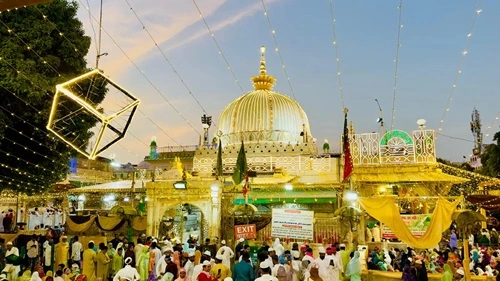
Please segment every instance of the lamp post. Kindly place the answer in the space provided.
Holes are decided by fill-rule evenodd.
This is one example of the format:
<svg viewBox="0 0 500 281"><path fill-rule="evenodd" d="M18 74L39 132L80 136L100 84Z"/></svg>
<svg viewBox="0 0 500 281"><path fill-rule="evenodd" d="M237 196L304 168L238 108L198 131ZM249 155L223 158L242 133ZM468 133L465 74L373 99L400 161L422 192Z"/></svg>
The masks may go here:
<svg viewBox="0 0 500 281"><path fill-rule="evenodd" d="M206 116L206 114L203 114L203 115L201 118L202 125L204 130L204 140L203 144L206 146L208 146L209 142L208 141L208 132L212 122L212 116Z"/></svg>

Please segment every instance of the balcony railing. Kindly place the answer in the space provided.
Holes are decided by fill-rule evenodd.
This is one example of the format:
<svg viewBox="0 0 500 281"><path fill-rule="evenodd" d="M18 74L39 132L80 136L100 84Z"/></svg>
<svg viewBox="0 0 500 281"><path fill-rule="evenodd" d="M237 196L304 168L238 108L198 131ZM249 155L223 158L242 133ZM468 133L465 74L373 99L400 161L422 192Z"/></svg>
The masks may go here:
<svg viewBox="0 0 500 281"><path fill-rule="evenodd" d="M401 163L436 163L435 142L434 130L421 130L413 131L411 135L403 131L398 130L394 130L385 133L382 137L377 133L354 134L349 136L351 155L354 165L398 164Z"/></svg>

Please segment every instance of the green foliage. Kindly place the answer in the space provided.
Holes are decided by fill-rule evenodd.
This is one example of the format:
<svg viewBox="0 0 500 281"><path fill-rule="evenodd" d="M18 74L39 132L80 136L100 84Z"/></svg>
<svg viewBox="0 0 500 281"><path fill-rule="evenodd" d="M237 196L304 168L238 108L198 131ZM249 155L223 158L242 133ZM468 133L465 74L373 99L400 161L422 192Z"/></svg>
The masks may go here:
<svg viewBox="0 0 500 281"><path fill-rule="evenodd" d="M43 192L48 189L55 183L64 179L68 171L68 161L75 152L45 129L47 122L55 90L55 85L66 81L88 71L85 58L91 43L90 37L84 35L82 24L77 18L77 3L64 0L55 0L47 4L27 7L0 14L0 36L1 40L0 51L0 93L2 100L0 111L0 149L11 154L8 156L0 151L0 163L7 165L10 169L0 166L0 189L8 188L27 193ZM94 122L81 122L70 129L77 134L88 137L92 134L88 130L94 126ZM97 104L103 100L106 91L104 83L100 83L99 89L93 101ZM65 104L65 110L72 111L71 105ZM46 16L47 20L44 19L42 13Z"/></svg>
<svg viewBox="0 0 500 281"><path fill-rule="evenodd" d="M482 155L481 156L482 167L480 171L482 174L487 175L493 177L500 177L500 132L495 133L493 140L497 142L486 146Z"/></svg>

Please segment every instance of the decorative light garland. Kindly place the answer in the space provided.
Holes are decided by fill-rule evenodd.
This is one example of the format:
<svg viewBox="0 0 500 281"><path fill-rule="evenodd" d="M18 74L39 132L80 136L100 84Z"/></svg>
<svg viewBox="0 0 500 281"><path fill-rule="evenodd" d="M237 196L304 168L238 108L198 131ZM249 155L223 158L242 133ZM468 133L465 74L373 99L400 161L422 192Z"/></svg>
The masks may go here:
<svg viewBox="0 0 500 281"><path fill-rule="evenodd" d="M171 68L175 75L176 75L188 92L196 102L198 105L206 115L209 115L205 109L200 102L193 93L184 80L163 51L148 29L144 23L133 8L128 0L125 0L125 1L134 15L141 25L143 30L146 32L156 47L162 55L164 59L168 64Z"/></svg>
<svg viewBox="0 0 500 281"><path fill-rule="evenodd" d="M395 70L393 88L393 102L392 106L391 125L391 130L393 130L394 126L395 111L396 99L397 90L398 78L399 55L400 48L401 46L400 39L401 35L401 31L403 27L402 20L402 0L400 0L399 5L397 7L399 11L398 28L397 39L396 52L394 61L395 65Z"/></svg>
<svg viewBox="0 0 500 281"><path fill-rule="evenodd" d="M3 22L0 20L3 25L11 31L8 32L13 34L20 39L27 48L35 53L38 57L43 59L39 54L28 45L28 43L23 40ZM27 76L21 71L17 69L11 64L7 61L0 57L0 61L1 60L8 65L19 74L23 75L27 79L34 85L37 84ZM42 13L42 11L36 8L42 15L44 19L52 24L56 29L59 33L59 35L63 37L73 46L74 46L64 34L56 28L55 24L49 21L47 16ZM29 102L25 101L13 92L9 90L2 86L0 86L4 89L9 92L22 101L27 105L31 107L35 110L41 115L41 111L32 106ZM145 143L133 134L129 132L130 135L135 138L144 145L149 148L149 145ZM58 74L58 76L61 76L53 66L49 64L44 60L44 64L48 64L50 68ZM151 118L147 118L152 122L159 128L159 127ZM173 139L167 134L167 136L175 142L177 142ZM76 48L74 48L76 52L81 52ZM51 137L52 140L55 140L55 137ZM42 87L38 89L43 90ZM142 111L141 113L146 116ZM48 93L44 93L49 96ZM135 154L137 156L139 155Z"/></svg>
<svg viewBox="0 0 500 281"><path fill-rule="evenodd" d="M332 25L333 35L333 42L332 42L335 49L335 53L337 69L337 75L339 83L339 93L341 101L342 108L345 108L345 103L343 91L343 85L341 75L341 66L338 48L338 44L336 30L336 24L335 26L336 21L333 10L333 0L330 0L330 12Z"/></svg>
<svg viewBox="0 0 500 281"><path fill-rule="evenodd" d="M264 10L264 14L266 17L275 45L275 51L277 52L281 62L283 71L287 80L290 90L294 100L296 100L296 98L294 90L291 83L290 78L286 69L284 62L276 36L276 33L270 20L269 16L264 0L261 0L262 5Z"/></svg>
<svg viewBox="0 0 500 281"><path fill-rule="evenodd" d="M167 99L165 95L162 92L151 80L145 73L144 71L139 68L139 67L130 57L123 49L122 47L118 45L116 41L109 33L105 28L101 26L101 30L108 36L113 43L115 47L117 47L136 69L136 70L140 72L142 77L150 84L153 88L169 105L198 135L202 135L200 133L183 114L181 114L177 108L173 105L171 101ZM99 20L95 18L95 17L91 12L89 7L84 4L81 0L78 0L87 10L92 18L95 22L99 23Z"/></svg>
<svg viewBox="0 0 500 281"><path fill-rule="evenodd" d="M500 111L498 111L496 115L487 128L486 133L485 131L485 135L487 138L490 134L490 131L495 123L496 121L500 119Z"/></svg>
<svg viewBox="0 0 500 281"><path fill-rule="evenodd" d="M53 175L54 173L54 171L52 171L43 167L42 167L38 164L32 163L24 159L13 154L9 152L3 151L5 150L0 149L0 152L12 158L14 158L18 161L20 161L33 166L36 168L40 169L44 171L48 172L50 171ZM57 163L60 165L61 165L61 163Z"/></svg>
<svg viewBox="0 0 500 281"><path fill-rule="evenodd" d="M457 86L458 78L462 73L462 69L463 63L468 52L468 48L472 34L477 18L482 11L481 7L482 0L478 0L478 3L475 11L473 20L466 37L466 41L464 50L463 50L460 58L458 67L448 98L445 107L445 109L441 117L438 131L442 131L442 126L443 126L446 114L450 110L449 106L453 98L453 95Z"/></svg>
<svg viewBox="0 0 500 281"><path fill-rule="evenodd" d="M27 172L20 169L9 166L6 164L0 163L0 167L3 168L5 168L17 173L20 175L23 175L29 177L27 178L32 178L33 176L33 180L38 181L38 177L43 180L45 178L42 176L36 176L32 174Z"/></svg>
<svg viewBox="0 0 500 281"><path fill-rule="evenodd" d="M198 11L200 17L204 23L212 39L218 50L219 54L223 59L227 67L236 83L242 92L244 92L244 91L241 85L232 68L229 63L220 46L214 34L209 26L200 9L196 1L197 0L192 0L195 6Z"/></svg>

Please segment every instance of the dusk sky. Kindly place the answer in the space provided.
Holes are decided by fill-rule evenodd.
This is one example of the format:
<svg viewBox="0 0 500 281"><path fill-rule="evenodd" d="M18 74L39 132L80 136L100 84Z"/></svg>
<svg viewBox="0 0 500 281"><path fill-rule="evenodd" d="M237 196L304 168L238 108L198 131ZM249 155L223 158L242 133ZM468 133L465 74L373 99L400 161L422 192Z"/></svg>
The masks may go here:
<svg viewBox="0 0 500 281"><path fill-rule="evenodd" d="M202 128L200 120L203 111L193 95L216 123L220 113L228 103L252 89L250 77L258 73L261 44L267 47L266 57L268 73L277 77L275 91L292 96L261 1L213 0L195 0L244 91L238 85L211 37L193 1L185 0L118 0L104 2L101 53L109 53L100 60L99 68L141 100L140 109L173 138L168 137L141 113L137 113L126 138L101 155L107 157L113 152L117 161L138 163L148 154L150 138L156 135L158 146L197 144ZM500 111L500 1L490 0L480 1L480 9L466 49L467 38L478 6L478 0L420 0L403 2L401 19L403 26L400 33L399 66L393 128L410 132L418 129L417 119L427 119L427 127L447 136L438 135L437 156L454 161L462 161L462 156L470 156L474 144L469 124L473 107L481 113L485 143L491 143L494 132L499 131L500 120L495 120ZM329 140L333 149L338 151L343 122L341 103L329 0L264 0L296 99L308 115L313 135L321 146L325 138ZM336 0L333 5L345 105L349 110L349 120L353 122L357 134L381 130L376 122L379 112L375 99L379 99L387 130L391 127L395 62L398 31L399 1ZM98 24L85 8L89 3L92 16L98 20L100 0L79 0L79 17L93 42L88 58L90 68L95 62L96 42L92 26L98 33ZM440 124L465 48L467 52L444 121ZM188 91L146 32L149 32L192 93ZM136 70L135 63L155 87ZM134 10L146 28L135 18ZM192 124L194 130L176 111ZM217 130L212 126L210 136ZM132 60L133 65L119 48ZM168 104L161 94L173 105Z"/></svg>

